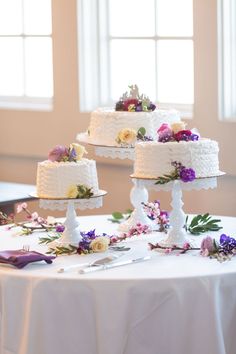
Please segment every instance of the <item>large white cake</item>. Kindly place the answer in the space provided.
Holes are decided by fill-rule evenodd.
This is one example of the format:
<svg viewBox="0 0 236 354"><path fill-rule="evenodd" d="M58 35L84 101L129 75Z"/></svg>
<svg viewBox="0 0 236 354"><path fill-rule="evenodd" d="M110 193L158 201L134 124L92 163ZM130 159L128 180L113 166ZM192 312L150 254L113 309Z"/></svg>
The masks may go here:
<svg viewBox="0 0 236 354"><path fill-rule="evenodd" d="M220 174L218 156L219 148L217 142L209 139L201 139L196 141L191 141L169 142L164 143L160 142L142 142L135 145L135 153L134 176L146 178L157 178L169 174L173 171L173 167L172 163L175 162L180 163L187 168L192 168L195 172L196 178L216 176Z"/></svg>
<svg viewBox="0 0 236 354"><path fill-rule="evenodd" d="M135 130L136 134L141 127L145 128L147 137L151 137L152 139L156 139L157 135L156 130L160 127L162 123L166 122L170 123L180 121L180 116L178 112L174 110L164 110L156 109L150 112L136 112L120 111L116 111L112 108L99 108L91 113L90 122L88 130L89 136L89 142L100 145L117 146L121 145L117 140L119 133L123 130Z"/></svg>
<svg viewBox="0 0 236 354"><path fill-rule="evenodd" d="M41 198L49 198L53 199L77 197L73 195L76 190L76 186L82 185L91 190L93 194L97 194L99 190L96 166L96 161L81 157L84 154L76 154L75 152L71 158L62 154L55 161L55 154L49 154L49 159L38 163L37 170L37 180L36 184L37 192L37 196ZM73 145L79 149L80 145L75 144Z"/></svg>
<svg viewBox="0 0 236 354"><path fill-rule="evenodd" d="M157 109L147 96L140 94L137 85L130 85L128 91L124 93L116 104L115 108L99 108L91 113L90 122L88 129L88 141L94 144L109 146L121 146L126 147L134 146L135 142L141 140L145 141L149 140L153 140L157 138L157 129L165 122L171 123L173 122L180 121L180 116L178 112L174 110L163 110Z"/></svg>

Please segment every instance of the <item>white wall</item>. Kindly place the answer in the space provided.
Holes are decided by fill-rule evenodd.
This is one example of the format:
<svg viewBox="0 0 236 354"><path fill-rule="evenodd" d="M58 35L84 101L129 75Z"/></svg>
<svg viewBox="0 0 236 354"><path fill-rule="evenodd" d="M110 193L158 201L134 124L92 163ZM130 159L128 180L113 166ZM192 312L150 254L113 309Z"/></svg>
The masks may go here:
<svg viewBox="0 0 236 354"><path fill-rule="evenodd" d="M45 159L49 150L57 144L67 145L75 140L76 134L86 130L89 120L89 115L79 112L78 87L76 17L76 0L53 0L53 35L54 67L54 110L50 112L0 110L0 180L28 183L35 183L37 161ZM219 122L217 109L218 105L217 72L217 29L216 16L217 0L194 0L194 6L195 74L195 108L193 120L188 122L190 128L197 127L203 136L210 137L219 141L221 169L227 172L228 176L219 179L219 187L214 191L186 192L184 197L185 205L185 211L194 213L209 212L213 214L236 215L236 178L235 151L235 142L236 124ZM108 213L117 210L123 211L129 206L129 192L132 185L129 176L132 172L132 162L96 158L98 162L98 171L101 187L110 193L104 198L104 207L94 211L87 211L79 214ZM169 209L170 193L161 193L156 195L152 192L150 199L160 199L163 208ZM92 148L89 148L90 158L94 157ZM36 208L38 204L34 203L32 207Z"/></svg>

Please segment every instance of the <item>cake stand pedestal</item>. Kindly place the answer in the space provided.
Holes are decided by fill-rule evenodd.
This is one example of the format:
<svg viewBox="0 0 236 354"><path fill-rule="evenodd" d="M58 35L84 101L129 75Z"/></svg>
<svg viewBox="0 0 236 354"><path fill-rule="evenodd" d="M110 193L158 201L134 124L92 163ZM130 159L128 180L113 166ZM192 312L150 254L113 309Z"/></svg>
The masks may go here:
<svg viewBox="0 0 236 354"><path fill-rule="evenodd" d="M160 191L171 191L172 195L172 200L171 202L172 210L170 214L170 228L167 237L159 242L158 242L161 246L168 247L177 246L182 247L186 242L193 246L193 242L187 237L186 231L184 227L186 218L186 216L183 210L182 191L186 191L206 189L212 189L217 187L217 177L211 177L209 178L204 178L193 180L195 181L185 183L179 180L169 182L164 185L156 185L155 180L151 179L138 179L140 185L145 187L149 190ZM137 179L133 176L130 177Z"/></svg>
<svg viewBox="0 0 236 354"><path fill-rule="evenodd" d="M44 209L55 210L66 210L66 218L64 223L65 229L60 238L57 240L50 243L50 247L57 246L77 245L82 239L80 227L76 213L76 209L84 210L89 209L100 208L103 203L103 196L107 194L107 191L100 190L98 194L93 196L88 199L49 199L39 198L39 206Z"/></svg>
<svg viewBox="0 0 236 354"><path fill-rule="evenodd" d="M153 221L148 218L144 211L142 207L142 203L148 203L148 192L145 186L141 186L138 181L133 180L134 185L130 193L130 201L134 208L134 210L131 214L128 220L122 223L118 226L118 230L122 232L129 232L130 228L135 226L139 223L149 226L150 229L154 230L158 227ZM104 146L91 142L87 133L85 132L77 135L76 139L80 142L86 144L92 145L94 147L96 155L102 157L116 159L122 159L120 160L128 159L133 161L135 158L134 152L134 148L130 147L108 146Z"/></svg>

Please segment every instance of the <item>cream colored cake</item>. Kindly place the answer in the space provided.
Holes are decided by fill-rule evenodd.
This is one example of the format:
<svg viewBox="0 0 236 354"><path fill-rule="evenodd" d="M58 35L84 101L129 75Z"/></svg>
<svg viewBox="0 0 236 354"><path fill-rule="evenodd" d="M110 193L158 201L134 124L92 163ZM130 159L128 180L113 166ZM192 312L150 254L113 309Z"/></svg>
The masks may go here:
<svg viewBox="0 0 236 354"><path fill-rule="evenodd" d="M145 128L146 132L146 136L156 139L157 137L157 130L163 122L173 123L181 119L177 111L173 110L166 111L157 109L151 112L139 112L117 111L111 108L99 108L91 113L90 124L88 129L89 135L89 141L95 144L113 146L117 146L121 145L117 141L117 137L121 131L126 129L138 131L141 127Z"/></svg>
<svg viewBox="0 0 236 354"><path fill-rule="evenodd" d="M49 159L38 163L37 170L37 180L36 185L38 197L45 198L77 198L76 193L76 189L79 184L91 190L93 194L97 194L99 190L96 166L96 161L81 157L86 150L78 144L72 144L68 150L62 146L58 146L49 153Z"/></svg>
<svg viewBox="0 0 236 354"><path fill-rule="evenodd" d="M134 175L138 177L151 178L156 178L171 173L173 169L172 162L176 162L180 163L187 168L192 168L195 172L196 178L216 176L220 174L218 156L219 148L217 142L209 139L201 139L194 141L178 141L180 142L173 141L162 143L164 142L142 142L135 145L135 152Z"/></svg>

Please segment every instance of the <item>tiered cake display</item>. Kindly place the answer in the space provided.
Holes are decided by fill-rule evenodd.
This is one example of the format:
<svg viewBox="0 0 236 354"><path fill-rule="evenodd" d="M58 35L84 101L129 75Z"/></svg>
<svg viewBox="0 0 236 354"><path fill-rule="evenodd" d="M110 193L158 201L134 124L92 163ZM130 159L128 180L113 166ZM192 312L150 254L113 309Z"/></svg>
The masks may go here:
<svg viewBox="0 0 236 354"><path fill-rule="evenodd" d="M96 163L94 160L87 159L82 156L86 153L85 148L79 144L73 143L68 148L60 145L57 146L49 152L48 159L38 163L37 172L36 195L40 200L40 205L42 208L54 210L56 209L61 210L67 209L67 215L65 223L66 228L59 241L60 244L77 244L81 240L79 225L76 217L75 208L86 209L98 208L102 206L102 198L107 192L99 190Z"/></svg>
<svg viewBox="0 0 236 354"><path fill-rule="evenodd" d="M157 109L147 96L140 94L137 85L129 86L129 92L125 92L117 103L115 109L111 108L100 108L91 113L89 128L86 133L81 133L77 135L77 140L94 146L96 155L111 158L127 159L134 160L134 147L137 143L149 141L153 141L157 139L157 130L165 122L169 123L180 122L180 116L178 112L174 110L163 110ZM148 200L148 193L145 187L138 187L136 181L133 180L134 186L131 191L130 196L131 202L134 207L134 211L129 219L118 227L122 231L127 231L138 222L149 225L151 228L156 227L145 214L141 206L142 202L146 203Z"/></svg>

